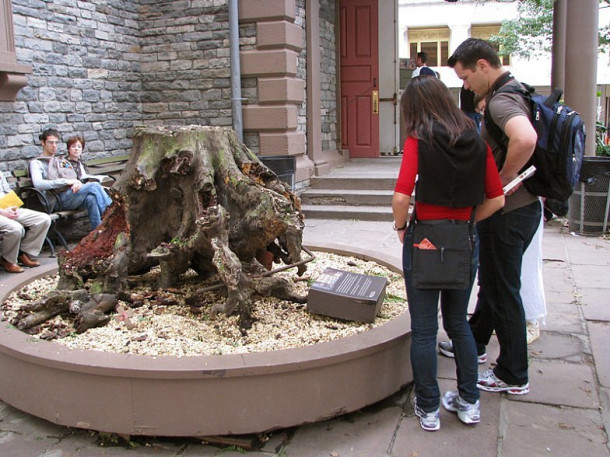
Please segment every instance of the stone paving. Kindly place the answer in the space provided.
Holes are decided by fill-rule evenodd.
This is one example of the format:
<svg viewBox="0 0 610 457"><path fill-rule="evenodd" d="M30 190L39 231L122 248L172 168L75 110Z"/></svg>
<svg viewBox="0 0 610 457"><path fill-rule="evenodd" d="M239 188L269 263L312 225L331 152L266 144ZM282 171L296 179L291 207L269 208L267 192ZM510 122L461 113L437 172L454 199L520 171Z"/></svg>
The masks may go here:
<svg viewBox="0 0 610 457"><path fill-rule="evenodd" d="M321 422L272 432L260 449L246 452L247 455L265 457L376 457L497 456L501 457L574 456L610 456L607 433L610 422L610 351L606 350L610 341L610 283L606 277L610 272L610 243L607 239L582 237L571 234L558 222L550 222L545 228L543 244L545 286L548 314L541 338L530 346L530 394L520 397L483 392L481 399L482 421L476 426L465 426L451 413L441 411L441 430L435 433L421 431L411 405L411 386L407 386L389 398L359 411ZM198 438L144 439L133 437L132 447L114 436L100 438L99 434L85 430L62 427L26 414L0 402L0 457L42 457L155 456L172 457L245 455L240 449L207 444ZM363 246L373 254L381 252L394 258L393 263L400 266L400 246L389 222L375 222L308 220L304 236L305 245L315 245L331 236L338 247ZM438 356L438 371L442 391L455 388L455 368L453 360ZM0 288L11 288L24 278L2 272L0 276ZM498 352L497 341L493 339L488 349L489 361L493 362ZM52 395L52 386L40 386ZM44 262L56 261L42 256Z"/></svg>

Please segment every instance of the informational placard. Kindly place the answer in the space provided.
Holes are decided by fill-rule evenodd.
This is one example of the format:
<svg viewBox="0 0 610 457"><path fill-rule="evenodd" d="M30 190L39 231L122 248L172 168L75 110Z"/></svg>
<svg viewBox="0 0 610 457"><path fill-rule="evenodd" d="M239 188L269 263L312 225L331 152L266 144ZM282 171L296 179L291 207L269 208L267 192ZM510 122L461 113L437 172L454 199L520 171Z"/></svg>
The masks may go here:
<svg viewBox="0 0 610 457"><path fill-rule="evenodd" d="M388 279L382 277L359 274L328 267L324 271L311 286L308 296L308 310L313 313L348 320L367 322L373 322L385 297L385 291Z"/></svg>

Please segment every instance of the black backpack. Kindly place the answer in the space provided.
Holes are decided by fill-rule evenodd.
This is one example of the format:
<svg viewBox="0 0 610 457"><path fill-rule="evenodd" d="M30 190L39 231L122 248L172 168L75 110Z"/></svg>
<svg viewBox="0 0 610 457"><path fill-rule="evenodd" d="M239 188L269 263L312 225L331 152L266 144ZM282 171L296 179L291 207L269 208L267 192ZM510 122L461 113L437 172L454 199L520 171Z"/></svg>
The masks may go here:
<svg viewBox="0 0 610 457"><path fill-rule="evenodd" d="M533 194L555 200L564 201L569 198L579 178L585 147L585 125L579 114L571 108L560 102L562 91L556 88L548 97L537 94L532 86L521 83L525 89L512 85L503 85L493 93L492 97L499 93L519 93L529 101L532 115L531 122L538 135L537 143L532 157L523 170L533 165L537 168L534 175L524 181L525 187ZM489 103L485 111L485 125L487 130L497 143L501 145L506 153L507 139L503 132L493 121L489 112ZM514 77L509 75L499 84L504 84Z"/></svg>

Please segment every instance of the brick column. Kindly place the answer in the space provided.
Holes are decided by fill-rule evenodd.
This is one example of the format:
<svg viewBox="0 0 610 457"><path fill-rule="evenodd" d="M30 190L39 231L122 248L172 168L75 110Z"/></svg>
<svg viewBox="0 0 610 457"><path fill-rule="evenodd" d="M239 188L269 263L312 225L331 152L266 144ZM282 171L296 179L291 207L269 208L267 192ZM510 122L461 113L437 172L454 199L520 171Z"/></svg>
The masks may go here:
<svg viewBox="0 0 610 457"><path fill-rule="evenodd" d="M260 155L292 155L303 156L306 148L305 133L297 130L298 105L302 104L304 99L304 81L297 77L297 61L299 53L304 48L304 36L303 29L294 23L296 12L295 0L239 0L240 23L256 22L256 44L254 49L240 52L242 77L257 77L258 101L243 106L243 115L244 131L259 131L259 147Z"/></svg>

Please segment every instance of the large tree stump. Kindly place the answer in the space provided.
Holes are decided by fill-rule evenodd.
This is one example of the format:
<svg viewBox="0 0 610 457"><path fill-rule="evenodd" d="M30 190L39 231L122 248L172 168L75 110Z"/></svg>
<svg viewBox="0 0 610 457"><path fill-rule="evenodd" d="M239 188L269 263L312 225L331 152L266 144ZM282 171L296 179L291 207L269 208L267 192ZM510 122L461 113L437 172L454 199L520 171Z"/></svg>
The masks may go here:
<svg viewBox="0 0 610 457"><path fill-rule="evenodd" d="M228 290L226 304L215 308L215 312L231 313L237 310L247 314L253 293L268 293L302 302L306 299L294 292L291 282L266 275L270 258L289 264L300 262L303 221L299 200L277 176L258 160L256 156L237 140L233 130L226 128L191 126L172 128L163 127L143 128L136 132L131 157L113 188L113 205L108 209L100 226L81 241L72 251L61 256L59 289L73 290L83 288L87 283L91 293L116 293L127 288L127 275L146 272L158 264L161 269L160 288L175 286L181 274L192 268L204 278L217 274ZM306 270L300 265L299 276Z"/></svg>

